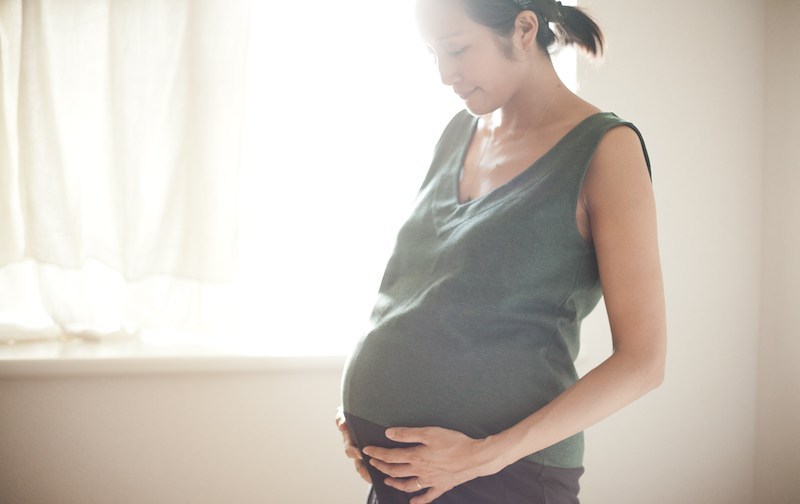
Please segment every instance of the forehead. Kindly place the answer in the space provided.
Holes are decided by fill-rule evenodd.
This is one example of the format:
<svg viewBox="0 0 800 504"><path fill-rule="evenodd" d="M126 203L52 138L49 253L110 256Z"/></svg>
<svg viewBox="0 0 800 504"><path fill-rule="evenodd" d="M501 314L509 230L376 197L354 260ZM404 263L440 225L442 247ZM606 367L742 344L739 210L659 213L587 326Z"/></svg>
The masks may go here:
<svg viewBox="0 0 800 504"><path fill-rule="evenodd" d="M465 12L458 0L418 0L416 12L418 26L422 37L426 42L432 44L445 39L468 34L481 30L483 27L470 19Z"/></svg>

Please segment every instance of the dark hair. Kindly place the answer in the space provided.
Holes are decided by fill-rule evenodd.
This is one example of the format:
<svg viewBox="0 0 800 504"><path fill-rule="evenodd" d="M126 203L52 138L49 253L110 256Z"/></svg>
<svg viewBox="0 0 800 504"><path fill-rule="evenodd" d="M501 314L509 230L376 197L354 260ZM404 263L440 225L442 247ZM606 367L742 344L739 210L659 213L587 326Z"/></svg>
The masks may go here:
<svg viewBox="0 0 800 504"><path fill-rule="evenodd" d="M472 20L489 28L499 36L507 38L513 33L517 15L524 10L530 10L536 14L539 21L537 36L537 44L546 52L554 43L558 42L563 45L576 45L592 56L602 55L604 42L603 34L595 21L580 8L564 5L554 0L460 0L467 14Z"/></svg>

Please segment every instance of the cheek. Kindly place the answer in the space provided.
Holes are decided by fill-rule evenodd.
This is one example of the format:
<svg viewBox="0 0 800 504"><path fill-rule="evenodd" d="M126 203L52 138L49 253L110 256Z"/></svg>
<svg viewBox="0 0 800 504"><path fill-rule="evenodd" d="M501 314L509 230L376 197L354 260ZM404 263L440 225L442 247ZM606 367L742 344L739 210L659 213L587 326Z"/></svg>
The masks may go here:
<svg viewBox="0 0 800 504"><path fill-rule="evenodd" d="M502 61L491 65L485 64L480 69L482 80L486 87L486 90L492 94L498 99L504 100L511 96L515 91L519 83L518 70Z"/></svg>
<svg viewBox="0 0 800 504"><path fill-rule="evenodd" d="M519 71L514 62L508 59L498 48L492 47L491 51L487 50L476 54L470 63L470 67L473 71L476 78L479 78L481 83L487 88L486 90L500 91L514 85L512 84L518 81L517 74Z"/></svg>

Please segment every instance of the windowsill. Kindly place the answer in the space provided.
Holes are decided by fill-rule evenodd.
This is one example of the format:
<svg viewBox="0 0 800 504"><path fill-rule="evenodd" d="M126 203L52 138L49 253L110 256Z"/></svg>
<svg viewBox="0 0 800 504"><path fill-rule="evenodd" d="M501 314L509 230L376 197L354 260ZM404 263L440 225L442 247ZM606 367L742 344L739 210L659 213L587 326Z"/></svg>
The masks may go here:
<svg viewBox="0 0 800 504"><path fill-rule="evenodd" d="M309 356L286 356L228 351L215 348L194 347L185 345L159 346L133 342L70 342L53 341L7 345L0 345L0 378L68 376L206 373L337 371L342 369L345 359L342 355Z"/></svg>

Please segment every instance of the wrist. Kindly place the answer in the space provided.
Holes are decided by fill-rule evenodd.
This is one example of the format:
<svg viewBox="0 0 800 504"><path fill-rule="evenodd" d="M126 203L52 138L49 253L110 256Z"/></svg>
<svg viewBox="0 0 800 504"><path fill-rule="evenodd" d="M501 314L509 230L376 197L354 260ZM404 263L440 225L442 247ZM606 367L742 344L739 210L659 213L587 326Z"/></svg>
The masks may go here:
<svg viewBox="0 0 800 504"><path fill-rule="evenodd" d="M500 433L490 436L480 441L479 452L481 459L478 469L481 473L477 476L487 476L499 472L509 465L516 461L516 459L511 448L512 446L505 431Z"/></svg>

